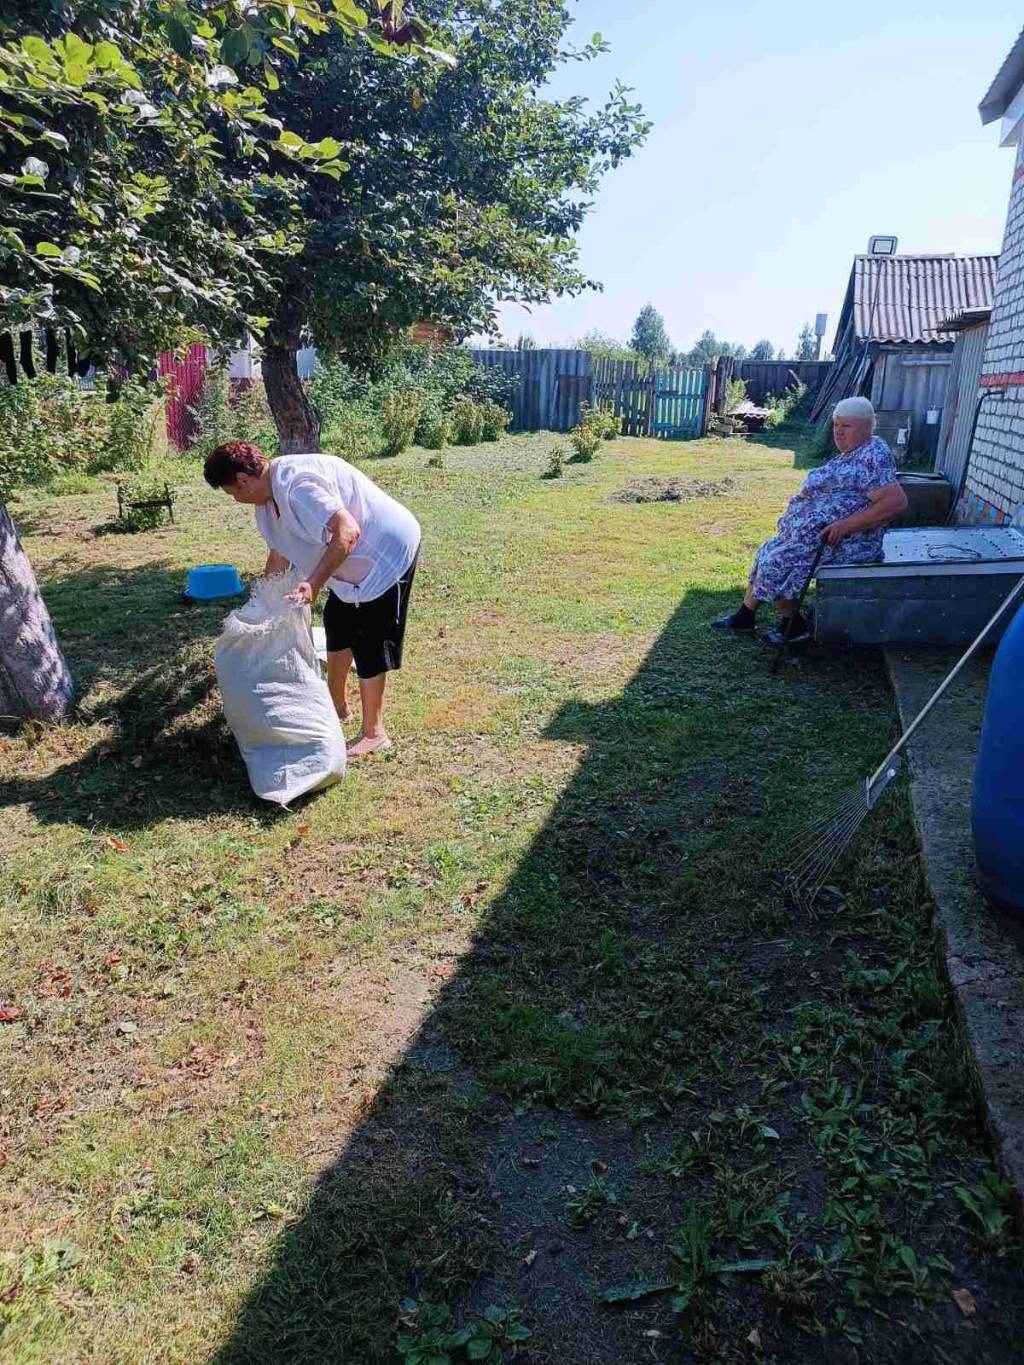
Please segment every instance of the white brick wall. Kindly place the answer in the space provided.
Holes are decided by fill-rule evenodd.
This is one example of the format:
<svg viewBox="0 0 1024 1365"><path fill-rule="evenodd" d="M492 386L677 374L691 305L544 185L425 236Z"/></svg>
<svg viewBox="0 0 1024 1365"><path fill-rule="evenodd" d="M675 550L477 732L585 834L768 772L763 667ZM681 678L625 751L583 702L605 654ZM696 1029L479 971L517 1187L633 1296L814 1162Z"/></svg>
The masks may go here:
<svg viewBox="0 0 1024 1365"><path fill-rule="evenodd" d="M992 393L982 404L971 452L966 490L1008 515L1024 500L1024 139L1018 146L1004 239L997 275L994 305L982 368L982 387L986 387L986 376L995 380ZM1015 384L1006 382L1009 375L1023 377Z"/></svg>

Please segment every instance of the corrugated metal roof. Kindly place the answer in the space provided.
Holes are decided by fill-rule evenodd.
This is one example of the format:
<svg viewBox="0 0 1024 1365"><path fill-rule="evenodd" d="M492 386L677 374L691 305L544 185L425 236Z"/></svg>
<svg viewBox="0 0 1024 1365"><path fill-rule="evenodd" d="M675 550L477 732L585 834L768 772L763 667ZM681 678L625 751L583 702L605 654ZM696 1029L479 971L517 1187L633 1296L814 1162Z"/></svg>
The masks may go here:
<svg viewBox="0 0 1024 1365"><path fill-rule="evenodd" d="M987 124L1003 116L1010 102L1024 80L1024 31L1023 29L979 106L982 123Z"/></svg>
<svg viewBox="0 0 1024 1365"><path fill-rule="evenodd" d="M900 255L889 257L856 256L853 273L854 328L857 339L903 343L926 342L952 342L956 336L942 327L944 321L962 310L992 307L998 257L994 255L958 257L954 255Z"/></svg>
<svg viewBox="0 0 1024 1365"><path fill-rule="evenodd" d="M991 318L992 308L979 308L962 310L941 321L940 325L944 331L957 332L988 323Z"/></svg>

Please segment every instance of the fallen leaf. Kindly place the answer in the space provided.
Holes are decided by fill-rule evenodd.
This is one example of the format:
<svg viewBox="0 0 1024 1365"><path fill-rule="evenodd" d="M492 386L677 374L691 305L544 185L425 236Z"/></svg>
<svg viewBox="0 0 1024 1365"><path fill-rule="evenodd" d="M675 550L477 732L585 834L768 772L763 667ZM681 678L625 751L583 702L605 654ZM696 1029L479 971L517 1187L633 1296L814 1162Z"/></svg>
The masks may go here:
<svg viewBox="0 0 1024 1365"><path fill-rule="evenodd" d="M106 969L109 969L122 962L122 954L119 952L111 952L106 956L104 964Z"/></svg>
<svg viewBox="0 0 1024 1365"><path fill-rule="evenodd" d="M969 1290L962 1288L952 1291L952 1297L963 1315L969 1316L975 1313L977 1308L977 1304L975 1299Z"/></svg>
<svg viewBox="0 0 1024 1365"><path fill-rule="evenodd" d="M195 1252L188 1252L184 1258L180 1268L182 1273L190 1275L196 1273L200 1266L199 1258Z"/></svg>
<svg viewBox="0 0 1024 1365"><path fill-rule="evenodd" d="M521 1163L524 1167L533 1168L539 1167L541 1163L539 1158L526 1156L521 1157Z"/></svg>
<svg viewBox="0 0 1024 1365"><path fill-rule="evenodd" d="M296 826L296 834L300 836L305 836L309 834L311 827L309 823L305 823Z"/></svg>
<svg viewBox="0 0 1024 1365"><path fill-rule="evenodd" d="M753 1328L745 1340L754 1348L758 1350L762 1349L762 1339L760 1333L757 1328Z"/></svg>
<svg viewBox="0 0 1024 1365"><path fill-rule="evenodd" d="M127 843L112 836L107 836L105 842L108 847L116 851L123 852L127 851L128 847Z"/></svg>
<svg viewBox="0 0 1024 1365"><path fill-rule="evenodd" d="M528 1267L532 1266L537 1257L538 1253L537 1249L533 1249L524 1257L524 1264Z"/></svg>
<svg viewBox="0 0 1024 1365"><path fill-rule="evenodd" d="M596 1174L603 1175L609 1170L607 1163L599 1160L593 1160L591 1163L591 1168Z"/></svg>
<svg viewBox="0 0 1024 1365"><path fill-rule="evenodd" d="M24 1016L24 1008L13 1005L4 1005L0 1007L0 1023L8 1023L13 1022Z"/></svg>
<svg viewBox="0 0 1024 1365"><path fill-rule="evenodd" d="M138 755L131 760L131 766L137 769L141 767L143 760L142 755Z"/></svg>
<svg viewBox="0 0 1024 1365"><path fill-rule="evenodd" d="M135 1033L138 1027L137 1024L131 1021L122 1021L117 1024L117 1031L121 1034L126 1035Z"/></svg>

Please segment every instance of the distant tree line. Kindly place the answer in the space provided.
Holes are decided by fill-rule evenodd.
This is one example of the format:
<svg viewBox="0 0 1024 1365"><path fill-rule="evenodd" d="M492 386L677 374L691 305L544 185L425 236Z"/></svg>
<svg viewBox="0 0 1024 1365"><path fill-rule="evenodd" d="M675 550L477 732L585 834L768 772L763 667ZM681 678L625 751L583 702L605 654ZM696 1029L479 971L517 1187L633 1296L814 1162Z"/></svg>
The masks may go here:
<svg viewBox="0 0 1024 1365"><path fill-rule="evenodd" d="M589 351L595 357L614 360L640 361L659 366L699 367L716 362L719 357L764 361L779 360L805 361L817 359L817 339L809 323L804 324L794 350L787 356L783 347L776 348L768 339L761 338L751 348L719 338L708 328L690 349L679 349L672 344L663 316L649 302L639 311L628 342L592 328L574 341L575 348Z"/></svg>

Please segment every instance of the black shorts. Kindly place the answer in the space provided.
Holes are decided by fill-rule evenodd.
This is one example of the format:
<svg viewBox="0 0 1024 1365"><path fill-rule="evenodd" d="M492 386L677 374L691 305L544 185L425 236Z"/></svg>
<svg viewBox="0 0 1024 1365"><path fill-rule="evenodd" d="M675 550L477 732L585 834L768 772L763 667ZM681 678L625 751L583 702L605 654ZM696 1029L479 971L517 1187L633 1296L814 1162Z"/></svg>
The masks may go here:
<svg viewBox="0 0 1024 1365"><path fill-rule="evenodd" d="M343 602L332 592L328 592L323 614L327 652L332 653L351 649L358 677L367 679L401 667L409 598L416 569L415 561L393 587L377 598L357 605Z"/></svg>

